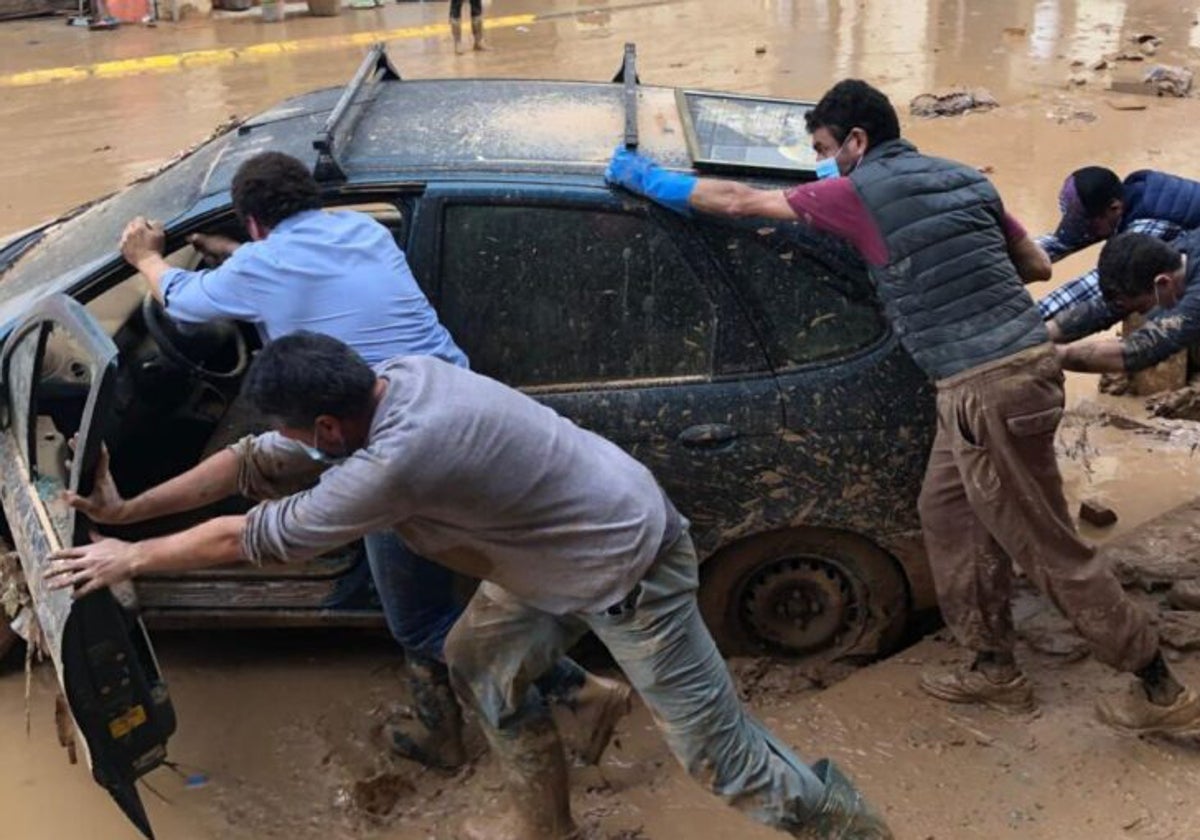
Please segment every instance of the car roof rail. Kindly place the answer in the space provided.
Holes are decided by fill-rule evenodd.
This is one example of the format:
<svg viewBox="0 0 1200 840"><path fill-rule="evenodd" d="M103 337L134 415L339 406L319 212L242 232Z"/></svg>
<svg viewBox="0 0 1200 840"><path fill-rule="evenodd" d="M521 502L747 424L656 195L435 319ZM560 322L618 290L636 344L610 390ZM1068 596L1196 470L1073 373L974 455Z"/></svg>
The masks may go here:
<svg viewBox="0 0 1200 840"><path fill-rule="evenodd" d="M366 56L342 94L313 143L313 147L319 154L312 174L318 183L340 183L346 180L346 171L337 156L348 144L354 129L366 106L377 95L381 81L401 81L401 76L392 65L387 55L385 44L377 42L371 46Z"/></svg>
<svg viewBox="0 0 1200 840"><path fill-rule="evenodd" d="M626 43L624 48L623 64L611 81L615 83L624 83L623 101L625 114L624 143L626 149L630 151L636 151L639 143L637 113L637 85L641 83L636 71L636 43Z"/></svg>

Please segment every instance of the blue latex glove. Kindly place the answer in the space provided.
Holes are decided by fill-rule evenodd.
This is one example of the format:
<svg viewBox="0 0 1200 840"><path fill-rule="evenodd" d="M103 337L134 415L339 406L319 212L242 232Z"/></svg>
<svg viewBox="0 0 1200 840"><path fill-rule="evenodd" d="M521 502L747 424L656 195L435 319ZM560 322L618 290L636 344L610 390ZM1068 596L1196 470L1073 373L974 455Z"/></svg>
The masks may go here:
<svg viewBox="0 0 1200 840"><path fill-rule="evenodd" d="M690 216L692 211L688 200L697 183L697 177L665 170L647 158L618 146L605 173L606 181L652 200L677 213Z"/></svg>

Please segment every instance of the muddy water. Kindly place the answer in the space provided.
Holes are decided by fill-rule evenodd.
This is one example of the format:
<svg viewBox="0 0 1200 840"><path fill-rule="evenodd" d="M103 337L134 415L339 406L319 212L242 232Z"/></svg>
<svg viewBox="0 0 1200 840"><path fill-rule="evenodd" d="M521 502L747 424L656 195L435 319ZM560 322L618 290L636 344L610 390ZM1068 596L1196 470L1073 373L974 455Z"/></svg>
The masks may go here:
<svg viewBox="0 0 1200 840"><path fill-rule="evenodd" d="M455 57L445 36L414 36L412 27L443 20L445 4L403 3L328 19L294 18L279 26L247 18L90 33L49 21L0 24L0 76L37 70L284 41L306 44L304 52L192 61L187 69L2 89L0 93L0 231L18 229L119 186L194 141L231 114L247 116L291 94L347 79L362 49L333 46L329 39L368 30L399 31L389 49L405 76L499 75L602 79L612 76L625 40L639 42L641 78L658 83L815 98L836 78L858 75L884 87L901 106L918 93L959 85L988 88L1002 106L990 113L949 120L905 121L906 133L925 149L989 168L1010 208L1035 232L1055 222L1055 191L1068 170L1097 161L1122 172L1149 166L1195 176L1196 103L1115 96L1105 91L1110 78L1134 76L1141 65L1118 65L1114 75L1070 67L1129 48L1129 35L1149 30L1164 38L1157 59L1182 63L1194 58L1200 37L1195 5L1174 0L891 0L794 0L635 2L508 0L487 6L493 18L529 13L554 16L495 29L492 52ZM194 788L167 771L155 773L143 795L162 838L375 837L408 840L454 836L451 827L463 813L494 809L499 781L489 762L455 779L388 764L372 749L371 731L400 695L392 648L376 638L308 634L283 636L163 636L158 643L182 722L171 749L185 774L204 774L209 784ZM947 717L911 696L911 664L948 655L934 646L845 683L827 697L812 694L804 675L786 673L770 692L752 693L757 709L788 741L813 758L827 745L901 821L899 837L1197 837L1178 781L1196 773L1182 754L1135 746L1117 750L1086 724L1085 699L1064 688L1074 677L1051 667L1052 695L1077 706L1049 717L1032 735L1006 725L978 737L994 721ZM50 675L42 671L34 683L32 738L23 737L23 681L0 676L0 838L129 838L134 836L81 768L69 768L53 740ZM748 825L682 777L641 713L630 722L602 768L576 774L576 808L601 836L632 838L764 838L776 835ZM1099 496L1118 509L1117 533L1190 495L1200 476L1200 461L1190 446L1092 424L1081 447L1078 424L1063 431L1063 469L1071 497ZM1123 794L1112 781L1131 772L1170 783ZM1055 283L1089 267L1089 254L1058 265ZM1074 379L1072 403L1092 399L1091 381ZM1068 88L1067 76L1081 71L1088 83ZM1090 776L1087 766L1098 751L1107 757ZM1133 100L1145 110L1117 110ZM895 774L899 762L918 771Z"/></svg>

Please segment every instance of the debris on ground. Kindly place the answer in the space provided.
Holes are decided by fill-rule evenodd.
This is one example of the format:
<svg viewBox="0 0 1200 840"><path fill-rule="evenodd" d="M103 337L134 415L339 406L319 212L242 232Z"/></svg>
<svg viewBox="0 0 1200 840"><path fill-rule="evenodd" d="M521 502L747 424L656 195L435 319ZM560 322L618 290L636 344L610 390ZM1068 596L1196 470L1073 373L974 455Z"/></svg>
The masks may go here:
<svg viewBox="0 0 1200 840"><path fill-rule="evenodd" d="M1111 108L1118 111L1144 111L1148 107L1145 102L1123 99L1106 99L1105 102Z"/></svg>
<svg viewBox="0 0 1200 840"><path fill-rule="evenodd" d="M1091 64L1089 69L1096 72L1102 71L1108 69L1110 65L1108 60L1106 58L1102 58L1095 61Z"/></svg>
<svg viewBox="0 0 1200 840"><path fill-rule="evenodd" d="M1092 499L1085 499L1080 503L1079 518L1088 523L1097 527L1108 527L1113 525L1118 521L1118 517L1114 510L1098 500Z"/></svg>
<svg viewBox="0 0 1200 840"><path fill-rule="evenodd" d="M1193 611L1200 611L1200 580L1180 580L1173 583L1167 593L1166 598L1167 604L1176 610Z"/></svg>
<svg viewBox="0 0 1200 840"><path fill-rule="evenodd" d="M1068 76L1068 84L1074 86L1082 86L1088 84L1089 78L1085 73L1076 73Z"/></svg>
<svg viewBox="0 0 1200 840"><path fill-rule="evenodd" d="M755 49L755 55L763 55L767 53L767 45L758 45Z"/></svg>
<svg viewBox="0 0 1200 840"><path fill-rule="evenodd" d="M1148 70L1140 82L1124 80L1114 81L1110 87L1112 91L1120 93L1130 93L1146 95L1169 96L1183 98L1188 96L1192 88L1194 73L1190 68L1171 65L1155 65Z"/></svg>
<svg viewBox="0 0 1200 840"><path fill-rule="evenodd" d="M916 96L910 103L910 115L928 118L959 115L973 112L990 110L999 106L999 102L986 89L978 88L973 90L962 89L936 93L926 93Z"/></svg>
<svg viewBox="0 0 1200 840"><path fill-rule="evenodd" d="M1158 95L1163 96L1186 97L1191 90L1194 74L1190 68L1170 65L1157 65L1148 71L1143 81L1154 89Z"/></svg>
<svg viewBox="0 0 1200 840"><path fill-rule="evenodd" d="M1015 26L1013 27L1006 27L1003 31L1004 35L1012 37L1025 37L1027 34L1027 28L1023 26Z"/></svg>
<svg viewBox="0 0 1200 840"><path fill-rule="evenodd" d="M1164 418L1194 421L1200 421L1200 387L1192 384L1181 388L1153 395L1147 399L1145 405L1152 416Z"/></svg>

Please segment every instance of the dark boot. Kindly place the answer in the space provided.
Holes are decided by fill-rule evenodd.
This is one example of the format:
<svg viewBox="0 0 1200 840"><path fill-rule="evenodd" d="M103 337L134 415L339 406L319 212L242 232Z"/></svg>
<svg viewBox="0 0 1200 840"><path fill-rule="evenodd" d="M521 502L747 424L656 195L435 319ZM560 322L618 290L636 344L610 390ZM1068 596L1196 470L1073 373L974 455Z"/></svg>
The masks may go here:
<svg viewBox="0 0 1200 840"><path fill-rule="evenodd" d="M893 840L893 835L881 817L877 815L850 781L827 759L822 759L812 766L813 771L826 785L824 796L804 827L806 833L799 836L818 838L825 840Z"/></svg>
<svg viewBox="0 0 1200 840"><path fill-rule="evenodd" d="M386 724L384 728L385 739L395 754L433 768L455 771L466 762L466 752L463 740L463 724L461 710L450 686L446 666L436 662L415 662L410 658L407 664L407 679L417 720Z"/></svg>
<svg viewBox="0 0 1200 840"><path fill-rule="evenodd" d="M474 49L480 51L489 49L489 46L485 40L484 33L484 26L483 17L481 16L472 16L471 25L474 42Z"/></svg>
<svg viewBox="0 0 1200 840"><path fill-rule="evenodd" d="M454 44L454 49L457 54L462 54L464 51L462 36L462 26L461 19L450 19L450 27Z"/></svg>
<svg viewBox="0 0 1200 840"><path fill-rule="evenodd" d="M489 742L503 769L506 791L510 797L511 809L500 818L491 815L469 819L463 823L461 837L467 840L576 840L579 835L570 813L567 769L563 749L554 725L547 717L525 724L519 731L504 733L488 732Z"/></svg>

